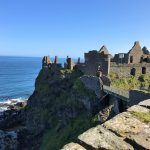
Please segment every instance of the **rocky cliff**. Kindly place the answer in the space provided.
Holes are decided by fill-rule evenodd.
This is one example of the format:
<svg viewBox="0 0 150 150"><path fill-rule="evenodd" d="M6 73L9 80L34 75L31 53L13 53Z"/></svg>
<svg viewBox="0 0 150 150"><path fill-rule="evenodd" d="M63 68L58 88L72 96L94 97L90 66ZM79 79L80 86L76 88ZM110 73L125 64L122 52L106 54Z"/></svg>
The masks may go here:
<svg viewBox="0 0 150 150"><path fill-rule="evenodd" d="M29 99L27 103L26 110L26 136L24 142L20 148L34 149L55 150L60 149L65 143L76 140L77 136L84 131L97 124L98 122L94 117L106 104L102 102L100 104L99 99L103 93L101 93L101 85L98 77L88 76L84 76L80 71L76 70L68 70L54 67L52 68L43 68L40 72L36 80L35 87L35 91Z"/></svg>
<svg viewBox="0 0 150 150"><path fill-rule="evenodd" d="M2 150L8 149L35 150L41 149L42 150L57 150L61 149L66 150L82 150L111 149L149 149L149 138L150 128L149 124L150 112L149 107L150 109L149 101L145 103L141 103L128 109L128 111L120 114L115 117L115 101L109 100L109 95L103 92L103 83L110 85L110 80L104 76L100 77L83 75L79 70L70 70L61 68L54 65L50 68L43 68L40 72L35 83L35 90L27 102L26 106L19 110L16 110L16 119L11 116L15 113L11 110L12 114L8 115L1 125L1 130L6 126L5 131L0 131L0 144ZM7 118L7 127L4 123ZM8 119L10 120L8 124Z"/></svg>

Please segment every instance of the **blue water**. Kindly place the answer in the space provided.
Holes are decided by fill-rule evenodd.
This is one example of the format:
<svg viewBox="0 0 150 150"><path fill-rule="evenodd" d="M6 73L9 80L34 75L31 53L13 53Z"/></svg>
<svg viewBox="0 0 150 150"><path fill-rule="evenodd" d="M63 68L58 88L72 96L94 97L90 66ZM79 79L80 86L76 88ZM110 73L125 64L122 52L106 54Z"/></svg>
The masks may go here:
<svg viewBox="0 0 150 150"><path fill-rule="evenodd" d="M34 89L35 80L38 75L39 71L41 70L42 64L42 58L30 57L16 57L0 56L0 102L4 102L9 101L13 99L18 100L24 100L28 99L31 94L33 93ZM66 59L62 58L60 58L59 60L59 64L60 63L63 65ZM74 59L74 61L77 61L77 59Z"/></svg>
<svg viewBox="0 0 150 150"><path fill-rule="evenodd" d="M35 80L41 68L41 58L22 57L8 57L0 56L0 101L5 101L11 99L16 99L20 98L22 99L26 99L33 93Z"/></svg>

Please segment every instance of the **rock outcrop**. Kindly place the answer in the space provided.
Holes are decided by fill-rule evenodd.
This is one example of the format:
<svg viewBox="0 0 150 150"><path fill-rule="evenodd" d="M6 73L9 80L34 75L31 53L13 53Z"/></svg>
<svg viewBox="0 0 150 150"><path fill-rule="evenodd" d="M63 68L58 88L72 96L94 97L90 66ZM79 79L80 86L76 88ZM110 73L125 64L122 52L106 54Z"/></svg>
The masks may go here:
<svg viewBox="0 0 150 150"><path fill-rule="evenodd" d="M23 108L25 107L26 103L26 101L23 102L11 101L11 103L1 103L1 107L3 107L7 108L7 110L0 112L0 149L3 150L17 150L15 149L19 148L19 141L23 139L18 138L21 130L22 130L24 123L24 112ZM24 133L23 137L25 135Z"/></svg>
<svg viewBox="0 0 150 150"><path fill-rule="evenodd" d="M18 143L17 138L17 133L15 131L11 131L9 132L0 130L0 150L16 150L17 148Z"/></svg>
<svg viewBox="0 0 150 150"><path fill-rule="evenodd" d="M116 149L120 150L125 149L142 149L140 150L150 149L150 100L146 100L142 102L141 102L137 105L130 107L127 111L122 113L107 121L101 125L99 125L88 130L79 136L77 141L79 145L88 150L108 149L112 149L116 150ZM74 148L70 146L70 150L74 150Z"/></svg>
<svg viewBox="0 0 150 150"><path fill-rule="evenodd" d="M80 145L76 143L72 143L74 142L70 143L64 146L61 150L87 150L85 148Z"/></svg>
<svg viewBox="0 0 150 150"><path fill-rule="evenodd" d="M59 68L55 67L56 68L50 67L52 68L43 68L39 74L36 80L35 87L35 91L29 99L27 103L26 112L26 124L27 130L29 135L27 141L29 141L30 148L35 149L33 148L50 149L60 149L66 142L76 138L80 134L97 123L93 121L94 115L98 113L102 106L106 105L101 102L100 104L99 99L101 91L101 85L97 77L89 76L82 76L83 74L78 70L71 70ZM36 148L34 146L36 142Z"/></svg>

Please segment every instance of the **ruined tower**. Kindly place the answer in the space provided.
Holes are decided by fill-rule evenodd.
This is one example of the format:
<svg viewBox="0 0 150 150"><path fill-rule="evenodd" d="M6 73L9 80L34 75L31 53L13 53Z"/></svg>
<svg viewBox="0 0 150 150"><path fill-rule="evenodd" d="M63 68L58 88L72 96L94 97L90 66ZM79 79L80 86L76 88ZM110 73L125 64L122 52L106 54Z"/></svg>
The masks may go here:
<svg viewBox="0 0 150 150"><path fill-rule="evenodd" d="M54 63L57 64L58 64L58 56L55 56Z"/></svg>
<svg viewBox="0 0 150 150"><path fill-rule="evenodd" d="M84 54L85 56L85 74L94 75L96 74L98 66L101 66L102 73L103 75L107 75L109 74L110 66L110 57L111 57L106 47L104 46L99 50L101 51L95 51L97 50L88 51L90 52Z"/></svg>
<svg viewBox="0 0 150 150"><path fill-rule="evenodd" d="M51 61L49 56L44 56L42 62L42 67L48 67L49 65L50 63L51 65Z"/></svg>
<svg viewBox="0 0 150 150"><path fill-rule="evenodd" d="M143 54L143 52L140 45L138 41L137 40L134 44L134 45L130 51L128 53L128 64L136 64L141 62L141 58Z"/></svg>

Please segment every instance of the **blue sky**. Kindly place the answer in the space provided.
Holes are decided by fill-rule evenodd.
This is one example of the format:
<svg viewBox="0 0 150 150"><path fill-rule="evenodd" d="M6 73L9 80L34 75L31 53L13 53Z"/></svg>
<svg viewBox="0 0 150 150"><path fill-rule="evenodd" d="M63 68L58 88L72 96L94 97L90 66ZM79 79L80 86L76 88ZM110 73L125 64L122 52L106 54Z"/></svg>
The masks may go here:
<svg viewBox="0 0 150 150"><path fill-rule="evenodd" d="M83 53L89 51L87 50L95 49L99 50L102 45L106 45L109 50L111 54L122 52L127 52L133 45L134 41L139 40L142 46L146 45L150 50L150 0L52 0L0 0L0 55L25 56L39 56L48 55L53 56L57 55L60 57L65 57L68 55L75 58L79 56L83 58Z"/></svg>

